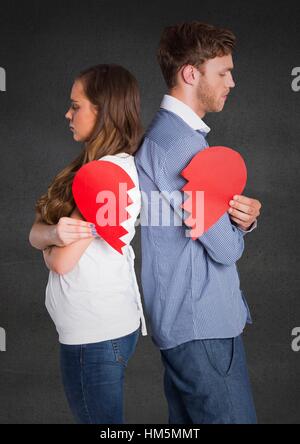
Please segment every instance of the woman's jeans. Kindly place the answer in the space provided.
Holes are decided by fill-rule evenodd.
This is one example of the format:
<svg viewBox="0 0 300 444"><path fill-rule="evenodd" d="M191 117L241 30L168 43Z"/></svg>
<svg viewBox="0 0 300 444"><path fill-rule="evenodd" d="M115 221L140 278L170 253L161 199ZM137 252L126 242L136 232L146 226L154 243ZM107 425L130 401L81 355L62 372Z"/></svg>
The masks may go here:
<svg viewBox="0 0 300 444"><path fill-rule="evenodd" d="M125 370L128 362L135 350L139 334L140 328L134 332L126 336L120 338L94 343L78 345L70 345L60 344L60 358L63 383L68 403L77 423L88 424L120 424L124 422L123 413L123 386Z"/></svg>

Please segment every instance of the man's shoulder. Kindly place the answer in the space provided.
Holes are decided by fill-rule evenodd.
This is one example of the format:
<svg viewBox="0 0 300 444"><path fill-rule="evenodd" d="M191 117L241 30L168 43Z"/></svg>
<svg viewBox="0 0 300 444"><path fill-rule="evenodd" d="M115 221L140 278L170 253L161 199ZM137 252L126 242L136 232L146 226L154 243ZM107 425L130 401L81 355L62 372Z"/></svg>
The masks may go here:
<svg viewBox="0 0 300 444"><path fill-rule="evenodd" d="M197 137L194 130L190 127L178 116L174 113L163 109L160 109L156 114L145 133L140 149L148 149L150 144L154 148L158 148L159 154L162 155L170 149L174 149L176 146L180 146L187 140Z"/></svg>
<svg viewBox="0 0 300 444"><path fill-rule="evenodd" d="M147 170L148 176L153 176L159 172L165 163L172 158L172 164L176 160L182 169L195 154L207 146L207 143L204 137L193 129L177 115L164 109L160 109L155 116L148 128L142 142L136 155L136 163L139 170Z"/></svg>
<svg viewBox="0 0 300 444"><path fill-rule="evenodd" d="M179 116L174 113L161 108L160 108L154 117L147 130L145 134L145 138L147 138L157 143L158 144L172 142L175 140L182 139L190 137L194 135L194 130L185 123Z"/></svg>

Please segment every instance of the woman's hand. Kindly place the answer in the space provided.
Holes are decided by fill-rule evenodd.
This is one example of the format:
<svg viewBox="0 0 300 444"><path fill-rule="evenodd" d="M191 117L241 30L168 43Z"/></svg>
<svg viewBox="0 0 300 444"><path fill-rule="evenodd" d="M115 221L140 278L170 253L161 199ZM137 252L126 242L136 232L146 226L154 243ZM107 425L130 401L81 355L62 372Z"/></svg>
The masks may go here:
<svg viewBox="0 0 300 444"><path fill-rule="evenodd" d="M53 247L43 250L44 261L49 269L61 275L63 275L71 271L79 261L81 257L92 241L94 237L100 237L96 234L90 234L91 228L84 225L76 224L72 222L86 222L82 220L82 216L76 206L70 217L61 217L56 227L56 234L54 237L54 241L63 242L63 245L59 245L55 244Z"/></svg>
<svg viewBox="0 0 300 444"><path fill-rule="evenodd" d="M82 217L77 209L72 213L72 217L62 217L56 225L49 225L42 222L39 215L37 215L29 236L29 241L32 246L40 250L44 250L48 247L55 245L60 247L64 247L82 239L90 239L98 236L97 235L94 225L81 219Z"/></svg>
<svg viewBox="0 0 300 444"><path fill-rule="evenodd" d="M64 217L60 218L58 223L52 227L51 234L52 241L52 245L60 246L61 247L66 246L81 239L85 239L90 238L97 237L94 224L75 218L74 211L71 217Z"/></svg>

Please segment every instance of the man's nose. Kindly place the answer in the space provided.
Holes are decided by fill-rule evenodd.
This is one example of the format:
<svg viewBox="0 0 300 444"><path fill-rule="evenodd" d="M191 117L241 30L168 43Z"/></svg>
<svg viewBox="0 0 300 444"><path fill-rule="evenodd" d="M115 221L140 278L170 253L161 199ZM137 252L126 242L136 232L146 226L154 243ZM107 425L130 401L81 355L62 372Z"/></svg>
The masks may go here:
<svg viewBox="0 0 300 444"><path fill-rule="evenodd" d="M236 87L235 86L235 83L231 74L230 72L227 83L227 87L232 88Z"/></svg>
<svg viewBox="0 0 300 444"><path fill-rule="evenodd" d="M71 120L72 119L72 115L71 114L70 109L66 112L65 117L66 119Z"/></svg>

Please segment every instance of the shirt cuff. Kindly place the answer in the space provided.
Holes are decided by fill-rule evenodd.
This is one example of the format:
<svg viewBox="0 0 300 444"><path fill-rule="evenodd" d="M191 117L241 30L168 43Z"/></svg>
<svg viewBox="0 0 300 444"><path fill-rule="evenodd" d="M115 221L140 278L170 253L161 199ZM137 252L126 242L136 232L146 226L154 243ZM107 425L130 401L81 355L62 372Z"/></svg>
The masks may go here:
<svg viewBox="0 0 300 444"><path fill-rule="evenodd" d="M236 227L238 230L244 234L247 234L251 232L255 229L257 228L257 218L247 230L245 230L237 226Z"/></svg>

